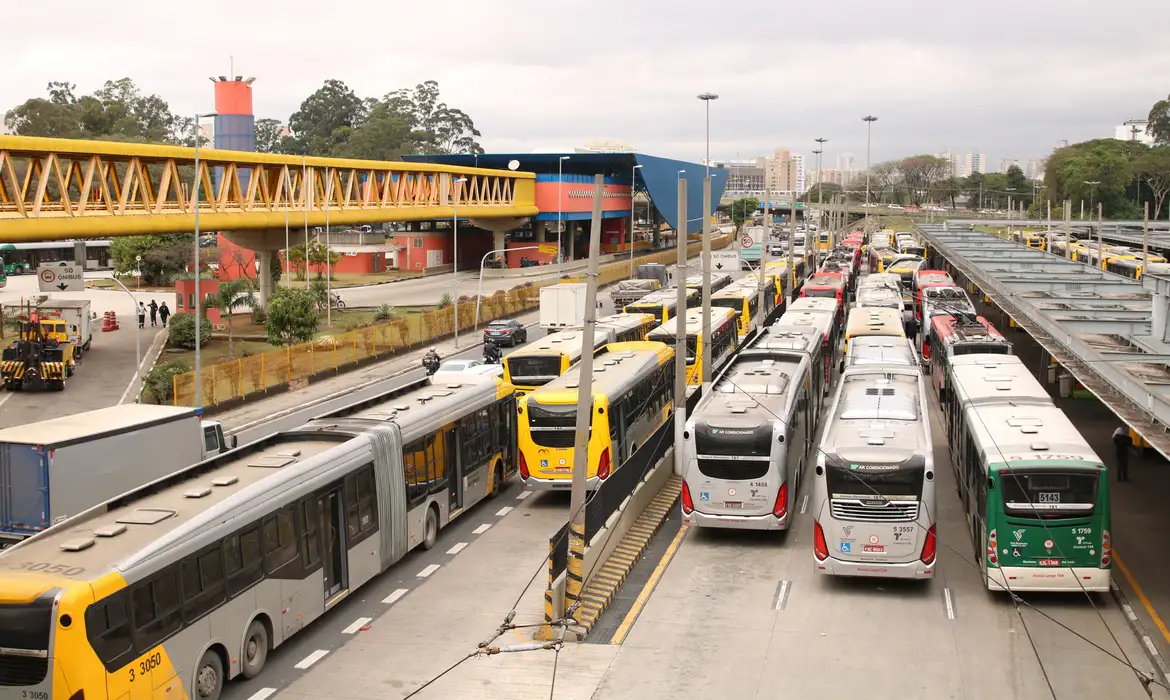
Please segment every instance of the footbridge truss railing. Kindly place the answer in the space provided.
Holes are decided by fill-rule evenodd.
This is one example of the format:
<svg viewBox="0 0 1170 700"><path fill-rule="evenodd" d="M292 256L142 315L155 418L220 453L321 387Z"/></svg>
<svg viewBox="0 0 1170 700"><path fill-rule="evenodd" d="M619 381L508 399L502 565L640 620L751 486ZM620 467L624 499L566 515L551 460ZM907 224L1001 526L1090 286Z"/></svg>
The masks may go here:
<svg viewBox="0 0 1170 700"><path fill-rule="evenodd" d="M193 231L195 224L194 183L199 182L199 219L202 230L241 230L334 225L349 225L451 218L457 209L460 217L489 218L535 216L535 176L530 173L440 165L279 155L200 148L197 172L194 148L132 143L0 136L0 241L8 242Z"/></svg>

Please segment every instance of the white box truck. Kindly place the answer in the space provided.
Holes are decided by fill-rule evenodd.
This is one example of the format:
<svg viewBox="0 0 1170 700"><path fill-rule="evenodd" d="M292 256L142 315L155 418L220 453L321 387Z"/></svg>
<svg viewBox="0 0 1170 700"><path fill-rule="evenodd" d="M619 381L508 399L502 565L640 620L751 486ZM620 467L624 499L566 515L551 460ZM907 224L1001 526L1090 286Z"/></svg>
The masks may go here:
<svg viewBox="0 0 1170 700"><path fill-rule="evenodd" d="M91 310L91 301L85 300L50 299L42 302L36 309L43 319L57 319L65 322L68 339L73 347L73 357L79 360L84 353L90 350L93 334L93 323L95 315Z"/></svg>
<svg viewBox="0 0 1170 700"><path fill-rule="evenodd" d="M225 438L220 423L203 419L199 409L138 404L124 404L0 430L0 544L10 544L40 532L58 521L235 447L235 437Z"/></svg>
<svg viewBox="0 0 1170 700"><path fill-rule="evenodd" d="M540 290L539 305L539 326L547 331L553 331L583 324L586 301L586 283L560 283L544 287Z"/></svg>

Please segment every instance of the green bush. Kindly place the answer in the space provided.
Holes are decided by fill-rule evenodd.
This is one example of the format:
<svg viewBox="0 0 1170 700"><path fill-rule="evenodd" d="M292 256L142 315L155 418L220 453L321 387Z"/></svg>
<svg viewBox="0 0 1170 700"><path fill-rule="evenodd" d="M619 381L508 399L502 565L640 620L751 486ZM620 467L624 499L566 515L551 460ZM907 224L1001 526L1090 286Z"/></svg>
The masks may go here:
<svg viewBox="0 0 1170 700"><path fill-rule="evenodd" d="M168 322L169 334L168 341L171 346L187 349L194 349L196 344L193 313L180 312L171 316ZM202 317L200 327L200 345L204 346L210 341L212 334L212 326L208 318Z"/></svg>
<svg viewBox="0 0 1170 700"><path fill-rule="evenodd" d="M156 365L143 377L143 387L148 390L157 403L162 404L171 402L174 397L174 385L173 380L174 376L189 372L190 368L185 362L176 360Z"/></svg>
<svg viewBox="0 0 1170 700"><path fill-rule="evenodd" d="M270 344L278 346L311 340L316 334L320 319L316 296L312 291L298 288L280 287L273 294L269 302L267 319L265 324Z"/></svg>
<svg viewBox="0 0 1170 700"><path fill-rule="evenodd" d="M451 294L446 292L441 295L438 303L437 308L442 309L451 306L454 302L453 298Z"/></svg>
<svg viewBox="0 0 1170 700"><path fill-rule="evenodd" d="M385 322L394 318L397 313L395 307L387 303L377 305L373 319L376 322Z"/></svg>

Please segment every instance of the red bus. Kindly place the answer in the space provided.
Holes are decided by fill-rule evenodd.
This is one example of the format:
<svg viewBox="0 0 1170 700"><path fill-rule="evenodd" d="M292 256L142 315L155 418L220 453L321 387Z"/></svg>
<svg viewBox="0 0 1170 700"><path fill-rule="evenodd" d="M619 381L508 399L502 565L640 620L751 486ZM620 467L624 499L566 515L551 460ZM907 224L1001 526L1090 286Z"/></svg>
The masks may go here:
<svg viewBox="0 0 1170 700"><path fill-rule="evenodd" d="M913 295L914 301L915 316L920 322L922 319L922 300L921 287L924 285L937 284L945 284L951 286L957 286L954 280L948 273L938 270L918 270L913 274L911 291Z"/></svg>
<svg viewBox="0 0 1170 700"><path fill-rule="evenodd" d="M843 318L844 310L848 303L846 292L848 281L842 272L817 271L803 285L800 296L807 297L836 298L840 310L840 314Z"/></svg>
<svg viewBox="0 0 1170 700"><path fill-rule="evenodd" d="M949 401L947 371L951 358L961 355L974 354L1012 354L1012 346L985 317L962 314L957 316L941 315L931 319L932 330L928 344L924 347L923 360L929 363L933 384L942 402Z"/></svg>

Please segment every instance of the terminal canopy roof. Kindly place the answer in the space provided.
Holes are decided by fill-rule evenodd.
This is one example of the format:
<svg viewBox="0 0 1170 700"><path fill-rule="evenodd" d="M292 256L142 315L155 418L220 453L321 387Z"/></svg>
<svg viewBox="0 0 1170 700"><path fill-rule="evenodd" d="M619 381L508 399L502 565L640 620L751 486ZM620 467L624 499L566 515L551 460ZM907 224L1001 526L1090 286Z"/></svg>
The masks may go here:
<svg viewBox="0 0 1170 700"><path fill-rule="evenodd" d="M702 232L703 181L706 175L706 167L700 163L663 158L637 153L557 152L550 153L469 154L405 155L402 159L409 162L425 162L470 167L509 169L509 163L514 160L518 162L517 170L555 176L559 172L576 176L603 174L609 182L626 185L633 183L635 191L646 192L662 219L673 228L678 229L679 178L687 181L686 230L688 234ZM713 214L718 205L726 183L728 170L720 168L711 168L711 205L706 215Z"/></svg>

